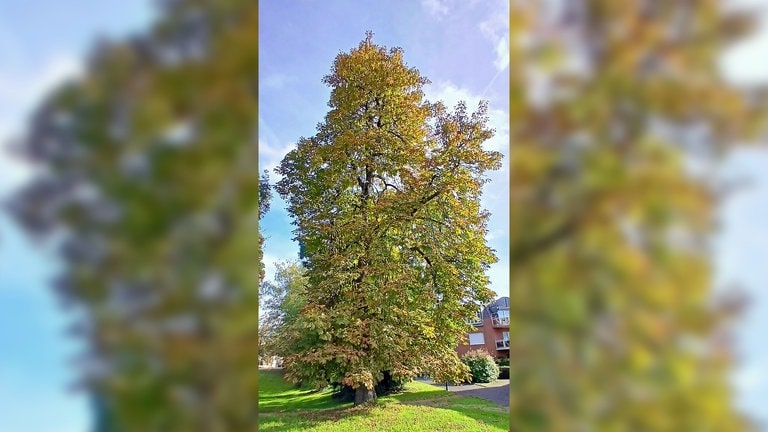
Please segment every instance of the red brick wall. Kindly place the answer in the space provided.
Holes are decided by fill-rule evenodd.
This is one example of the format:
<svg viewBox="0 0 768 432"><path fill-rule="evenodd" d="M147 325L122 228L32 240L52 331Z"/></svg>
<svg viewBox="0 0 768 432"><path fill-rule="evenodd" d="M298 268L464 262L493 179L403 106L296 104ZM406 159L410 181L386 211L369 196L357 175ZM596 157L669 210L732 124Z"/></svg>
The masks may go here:
<svg viewBox="0 0 768 432"><path fill-rule="evenodd" d="M482 326L477 326L471 333L483 332L485 345L468 345L468 335L465 337L464 344L460 344L457 348L457 352L460 357L470 350L483 348L483 349L496 358L509 358L509 350L496 350L496 340L501 340L503 337L503 332L509 331L508 327L498 328L494 328L490 319L486 317Z"/></svg>

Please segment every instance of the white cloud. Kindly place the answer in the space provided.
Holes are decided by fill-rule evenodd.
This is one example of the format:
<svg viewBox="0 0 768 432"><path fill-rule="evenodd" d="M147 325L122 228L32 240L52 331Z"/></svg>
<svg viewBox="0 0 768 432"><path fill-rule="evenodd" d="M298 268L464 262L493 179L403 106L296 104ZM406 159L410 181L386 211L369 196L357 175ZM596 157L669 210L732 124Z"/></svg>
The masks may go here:
<svg viewBox="0 0 768 432"><path fill-rule="evenodd" d="M34 169L27 163L12 156L4 146L0 143L0 200L7 198L12 192L31 179L34 173Z"/></svg>
<svg viewBox="0 0 768 432"><path fill-rule="evenodd" d="M493 241L501 239L502 240L506 240L508 237L508 233L506 228L502 227L497 227L499 228L489 230L488 234L486 236L487 241Z"/></svg>
<svg viewBox="0 0 768 432"><path fill-rule="evenodd" d="M506 70L509 66L509 34L505 35L497 41L495 50L496 54L496 59L494 60L494 64L498 70Z"/></svg>
<svg viewBox="0 0 768 432"><path fill-rule="evenodd" d="M25 118L43 96L65 80L79 75L81 71L81 65L74 57L58 55L49 59L45 66L36 73L31 74L25 71L13 68L5 69L0 66L0 179L0 198L4 198L31 178L34 173L33 167L19 159L12 156L8 150L8 142L23 130Z"/></svg>
<svg viewBox="0 0 768 432"><path fill-rule="evenodd" d="M298 80L295 76L277 73L268 76L258 82L263 87L269 89L282 89L285 85Z"/></svg>
<svg viewBox="0 0 768 432"><path fill-rule="evenodd" d="M733 373L732 378L733 383L740 392L748 392L763 388L768 384L768 371L758 365L741 366Z"/></svg>
<svg viewBox="0 0 768 432"><path fill-rule="evenodd" d="M485 20L480 23L479 28L481 32L489 42L491 42L496 56L494 62L495 67L500 71L509 67L509 4L507 0L502 0L494 3L490 10L490 16Z"/></svg>
<svg viewBox="0 0 768 432"><path fill-rule="evenodd" d="M765 84L768 80L768 57L764 54L768 48L768 25L763 25L758 27L757 31L743 40L736 43L730 48L724 52L720 62L721 69L727 79L734 83L748 85L754 85ZM768 23L768 18L764 20Z"/></svg>
<svg viewBox="0 0 768 432"><path fill-rule="evenodd" d="M265 273L265 277L264 280L268 280L273 281L276 270L276 263L284 261L289 258L286 256L277 256L272 254L264 253L262 261L263 261Z"/></svg>
<svg viewBox="0 0 768 432"><path fill-rule="evenodd" d="M26 109L40 97L64 80L75 77L81 73L82 64L74 57L65 55L58 55L49 59L44 67L37 73L29 74L25 71L0 72L0 98L4 107L16 105L17 109Z"/></svg>
<svg viewBox="0 0 768 432"><path fill-rule="evenodd" d="M466 102L467 107L470 112L475 110L482 99L482 95L474 94L470 90L456 86L452 83L443 81L432 85L425 89L425 94L430 101L441 101L450 109L454 108L460 101ZM489 126L496 131L495 135L485 144L485 148L491 150L500 151L506 155L509 147L509 124L507 111L489 106L488 114L489 118Z"/></svg>
<svg viewBox="0 0 768 432"><path fill-rule="evenodd" d="M448 0L421 0L421 5L429 14L438 18L441 18L447 15L449 11L448 4Z"/></svg>
<svg viewBox="0 0 768 432"><path fill-rule="evenodd" d="M273 171L288 153L295 148L295 143L290 143L282 145L270 143L270 140L259 138L259 166L260 170L268 170L272 181L279 180L279 175Z"/></svg>

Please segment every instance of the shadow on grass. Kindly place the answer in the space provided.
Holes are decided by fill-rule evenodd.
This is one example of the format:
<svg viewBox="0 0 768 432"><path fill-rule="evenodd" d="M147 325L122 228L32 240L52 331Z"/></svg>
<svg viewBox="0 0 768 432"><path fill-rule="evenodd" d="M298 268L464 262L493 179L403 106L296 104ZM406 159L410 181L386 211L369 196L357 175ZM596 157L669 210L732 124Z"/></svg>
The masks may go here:
<svg viewBox="0 0 768 432"><path fill-rule="evenodd" d="M374 431L378 430L420 432L439 430L486 431L509 431L509 411L503 407L491 406L489 402L477 398L456 396L450 394L446 396L441 395L436 399L414 400L403 403L393 400L383 400L374 407L362 407L316 411L274 413L260 416L258 425L259 431L278 432L304 431L314 429L331 432L350 431Z"/></svg>
<svg viewBox="0 0 768 432"><path fill-rule="evenodd" d="M259 396L259 412L266 412L294 411L301 410L318 410L336 408L341 408L352 405L348 403L342 404L332 398L332 393L327 390L302 390L287 394L282 394Z"/></svg>
<svg viewBox="0 0 768 432"><path fill-rule="evenodd" d="M264 415L259 414L258 431L277 432L302 431L329 422L336 422L346 418L363 415L367 413L373 408L369 406L365 407L350 407L342 408L310 411L298 413L294 412L268 413Z"/></svg>
<svg viewBox="0 0 768 432"><path fill-rule="evenodd" d="M352 404L342 404L332 398L332 392L328 389L319 390L310 388L297 388L283 379L283 371L279 370L259 371L259 378L258 408L260 413L329 409L348 407Z"/></svg>
<svg viewBox="0 0 768 432"><path fill-rule="evenodd" d="M340 404L333 400L329 391L297 390L287 390L265 394L260 397L259 431L272 432L300 431L315 428L325 431L354 430L358 431L379 430L384 425L390 431L431 431L441 423L439 430L452 430L455 425L457 430L509 430L508 409L478 398L461 396L438 388L428 388L426 384L413 384L409 391L382 397L375 406L353 407L349 404Z"/></svg>
<svg viewBox="0 0 768 432"><path fill-rule="evenodd" d="M452 396L451 393L444 390L438 390L425 391L416 393L407 392L397 393L387 396L383 397L382 400L390 399L395 400L402 402L414 401L426 399L436 399L450 397Z"/></svg>

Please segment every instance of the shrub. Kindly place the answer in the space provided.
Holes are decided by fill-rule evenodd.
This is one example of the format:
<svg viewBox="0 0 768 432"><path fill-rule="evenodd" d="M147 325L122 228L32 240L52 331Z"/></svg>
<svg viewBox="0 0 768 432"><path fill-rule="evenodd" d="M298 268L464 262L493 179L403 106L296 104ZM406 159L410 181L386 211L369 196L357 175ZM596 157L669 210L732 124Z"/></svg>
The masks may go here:
<svg viewBox="0 0 768 432"><path fill-rule="evenodd" d="M502 366L509 366L510 364L510 359L508 358L500 358L496 360L497 365L501 367Z"/></svg>
<svg viewBox="0 0 768 432"><path fill-rule="evenodd" d="M473 383L489 383L495 381L499 375L499 368L494 361L494 358L483 349L469 351L462 357L462 361L470 368Z"/></svg>
<svg viewBox="0 0 768 432"><path fill-rule="evenodd" d="M510 366L506 365L508 366L499 366L499 379L509 379L510 367Z"/></svg>

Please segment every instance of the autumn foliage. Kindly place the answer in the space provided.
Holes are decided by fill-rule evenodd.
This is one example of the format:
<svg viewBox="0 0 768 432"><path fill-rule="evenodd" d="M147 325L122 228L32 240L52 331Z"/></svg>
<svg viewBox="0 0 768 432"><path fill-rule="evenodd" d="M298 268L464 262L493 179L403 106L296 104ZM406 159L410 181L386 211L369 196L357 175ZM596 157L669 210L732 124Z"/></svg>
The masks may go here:
<svg viewBox="0 0 768 432"><path fill-rule="evenodd" d="M427 373L440 380L461 381L467 374L454 349L476 307L492 298L485 270L497 259L485 241L487 214L479 206L486 171L500 168L501 154L483 149L482 144L494 134L487 127L486 105L482 104L471 114L463 103L451 111L441 104L425 101L422 89L429 81L404 63L402 49L376 46L371 34L355 48L336 57L331 74L323 79L331 89L330 110L312 138L300 138L296 148L286 156L276 171L283 177L275 188L287 202L296 227L294 232L307 258L307 303L293 329L295 352L285 359L289 379L320 384L337 381L369 393L388 370L396 380Z"/></svg>
<svg viewBox="0 0 768 432"><path fill-rule="evenodd" d="M726 82L718 66L718 54L749 27L749 17L716 1L627 1L589 0L546 4L542 2L514 3L511 18L511 205L510 368L513 429L523 431L595 431L644 430L661 431L748 430L748 422L735 410L727 374L731 359L725 337L728 311L712 295L711 243L720 188L712 174L725 152L739 142L749 141L765 124L765 97Z"/></svg>

